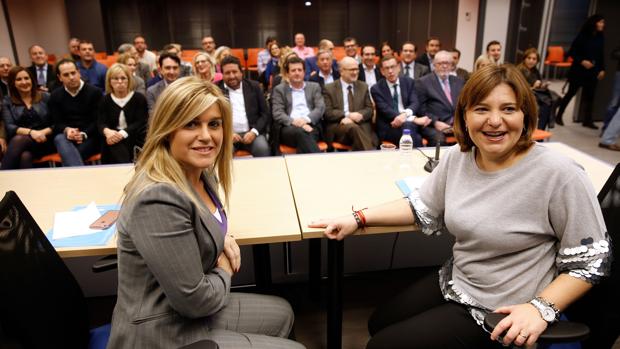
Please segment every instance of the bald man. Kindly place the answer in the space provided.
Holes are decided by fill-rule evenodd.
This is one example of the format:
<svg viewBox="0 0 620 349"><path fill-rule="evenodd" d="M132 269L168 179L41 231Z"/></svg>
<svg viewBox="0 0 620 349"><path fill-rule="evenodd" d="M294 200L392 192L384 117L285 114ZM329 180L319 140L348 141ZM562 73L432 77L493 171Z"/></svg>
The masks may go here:
<svg viewBox="0 0 620 349"><path fill-rule="evenodd" d="M29 53L31 58L32 64L31 66L27 68L35 79L37 88L42 91L49 92L58 86L57 83L55 70L48 62L48 56L44 48L36 44L29 47Z"/></svg>
<svg viewBox="0 0 620 349"><path fill-rule="evenodd" d="M371 150L376 149L377 142L371 128L371 122L373 111L373 107L370 97L368 86L363 82L358 80L359 66L355 59L347 56L339 62L340 78L331 83L325 85L323 94L326 108L324 116L325 132L325 141L330 142L336 142L351 146L353 151L362 150Z"/></svg>

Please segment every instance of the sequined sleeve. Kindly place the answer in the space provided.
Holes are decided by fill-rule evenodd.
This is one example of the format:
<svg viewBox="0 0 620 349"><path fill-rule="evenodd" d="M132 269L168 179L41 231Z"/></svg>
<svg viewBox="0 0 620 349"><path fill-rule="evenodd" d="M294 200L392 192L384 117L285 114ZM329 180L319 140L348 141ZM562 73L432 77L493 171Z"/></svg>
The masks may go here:
<svg viewBox="0 0 620 349"><path fill-rule="evenodd" d="M427 235L439 235L444 232L447 232L444 221L443 213L435 213L425 205L423 201L421 200L419 190L413 190L406 198L415 217L416 222L420 227L423 233Z"/></svg>
<svg viewBox="0 0 620 349"><path fill-rule="evenodd" d="M611 262L610 245L610 238L606 232L604 239L595 241L591 238L583 239L581 245L573 247L565 247L560 250L557 255L556 262L559 273L565 273L576 278L595 284L599 282L601 278L609 274Z"/></svg>

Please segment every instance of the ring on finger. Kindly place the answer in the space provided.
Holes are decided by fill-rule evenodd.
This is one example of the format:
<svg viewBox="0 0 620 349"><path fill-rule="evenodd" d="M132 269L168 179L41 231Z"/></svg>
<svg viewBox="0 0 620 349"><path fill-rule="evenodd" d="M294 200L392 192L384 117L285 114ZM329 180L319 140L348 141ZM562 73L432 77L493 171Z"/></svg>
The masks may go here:
<svg viewBox="0 0 620 349"><path fill-rule="evenodd" d="M527 339L529 336L530 335L526 332L521 331L519 334L519 336L525 339Z"/></svg>

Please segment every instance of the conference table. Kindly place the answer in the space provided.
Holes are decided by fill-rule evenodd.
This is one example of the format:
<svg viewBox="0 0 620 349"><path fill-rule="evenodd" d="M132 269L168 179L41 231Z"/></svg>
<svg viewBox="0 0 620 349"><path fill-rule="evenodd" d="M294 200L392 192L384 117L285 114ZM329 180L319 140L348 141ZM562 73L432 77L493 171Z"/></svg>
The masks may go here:
<svg viewBox="0 0 620 349"><path fill-rule="evenodd" d="M285 157L302 233L304 239L322 238L322 229L310 228L308 224L318 219L351 214L352 208L359 209L402 198L403 195L394 181L410 176L423 178L429 175L423 168L428 156L434 155L434 149L427 148L423 150L426 156L416 150L407 158L403 158L398 152L380 151L321 154L293 155ZM327 348L342 348L342 289L344 241L328 240L328 269L329 291L327 312ZM596 191L600 190L613 170L613 166L571 147L561 143L548 142L542 144L573 159L583 167L590 178ZM373 234L418 231L417 226L369 227L359 234Z"/></svg>
<svg viewBox="0 0 620 349"><path fill-rule="evenodd" d="M254 251L257 284L270 282L270 271L259 267L269 263L268 243L305 240L320 241L322 230L308 227L309 223L318 219L350 214L352 207L359 209L404 197L394 182L407 176L424 177L429 175L423 168L428 156L434 155L434 149L415 150L406 157L394 151L345 152L322 154L288 155L278 157L239 159L233 161L233 185L228 210L230 230L240 245L253 245ZM70 210L77 205L85 205L92 201L100 205L120 203L123 189L133 174L133 165L105 165L65 168L0 171L0 190L16 192L45 233L52 227L55 212ZM342 343L342 290L344 241L328 240L328 277L330 285L328 304L327 341L328 348L340 348ZM611 165L561 143L548 142L543 144L577 161L587 171L596 191L600 190L613 169ZM58 253L63 257L96 256L116 253L116 239L112 238L106 245L58 248ZM370 227L360 234L374 234L417 231L416 225L385 227Z"/></svg>

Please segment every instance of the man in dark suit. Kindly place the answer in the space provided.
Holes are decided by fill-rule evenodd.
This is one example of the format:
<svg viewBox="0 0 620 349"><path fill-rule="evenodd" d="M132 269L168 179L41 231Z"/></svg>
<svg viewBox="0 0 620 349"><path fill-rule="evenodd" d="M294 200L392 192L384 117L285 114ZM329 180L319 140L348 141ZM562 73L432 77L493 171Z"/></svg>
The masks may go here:
<svg viewBox="0 0 620 349"><path fill-rule="evenodd" d="M2 98L9 95L8 80L9 73L13 65L11 61L8 57L2 56L0 58L0 98Z"/></svg>
<svg viewBox="0 0 620 349"><path fill-rule="evenodd" d="M31 66L27 68L34 80L39 90L43 91L50 92L57 87L57 78L53 67L48 62L48 56L44 48L36 44L29 47L29 53L31 58L32 64Z"/></svg>
<svg viewBox="0 0 620 349"><path fill-rule="evenodd" d="M423 76L429 73L430 71L428 67L422 64L416 64L417 48L415 44L411 42L406 42L402 45L401 52L401 76L403 75L413 79L418 79Z"/></svg>
<svg viewBox="0 0 620 349"><path fill-rule="evenodd" d="M331 51L325 50L319 50L316 56L317 60L317 64L318 70L310 76L309 81L315 82L319 84L323 90L325 84L331 83L340 78L340 73L339 75L338 69L333 69L333 60Z"/></svg>
<svg viewBox="0 0 620 349"><path fill-rule="evenodd" d="M415 84L413 79L403 76L399 78L400 66L394 57L388 55L381 58L381 72L385 79L380 80L376 85L371 88L371 94L376 105L377 115L377 133L380 141L389 141L397 145L402 134L402 130L406 128L411 130L411 135L414 141L416 148L422 146L422 135L425 135L431 145L435 138L435 131L429 126L432 120L426 116L416 117L419 105L415 90Z"/></svg>
<svg viewBox="0 0 620 349"><path fill-rule="evenodd" d="M153 112L155 104L159 96L167 86L179 78L180 72L180 60L178 56L170 53L164 53L159 56L158 64L161 77L162 75L162 80L153 85L148 87L146 96L149 114L150 117Z"/></svg>
<svg viewBox="0 0 620 349"><path fill-rule="evenodd" d="M418 56L417 62L427 66L432 71L435 67L431 64L435 55L441 48L441 43L438 37L431 36L427 40L425 50L427 51L419 57Z"/></svg>
<svg viewBox="0 0 620 349"><path fill-rule="evenodd" d="M314 75L319 70L318 65L318 58L315 54L315 56L309 57L305 59L305 80L308 81L312 75ZM319 51L326 50L332 53L333 49L334 49L334 45L331 41L326 39L322 39L319 43ZM332 61L332 70L337 72L338 68L337 62L334 58Z"/></svg>
<svg viewBox="0 0 620 349"><path fill-rule="evenodd" d="M289 82L283 82L274 88L272 94L272 112L274 121L271 135L276 147L281 143L297 148L297 153L320 153L317 142L320 136L320 125L325 108L324 100L321 93L321 87L315 82L304 82L305 68L304 61L293 55L283 66L288 75Z"/></svg>
<svg viewBox="0 0 620 349"><path fill-rule="evenodd" d="M325 113L324 117L325 133L325 141L330 142L334 141L352 146L352 150L369 150L376 149L372 129L370 124L373 112L373 108L367 85L363 82L357 80L359 70L356 60L351 57L345 57L339 62L340 79L325 85L323 94L325 102Z"/></svg>
<svg viewBox="0 0 620 349"><path fill-rule="evenodd" d="M443 140L443 131L451 127L453 123L456 104L460 93L464 86L464 82L461 78L450 75L454 63L450 52L446 51L440 51L435 55L433 63L435 67L434 72L425 76L418 80L415 86L418 98L420 103L419 114L427 116L433 120L431 124L440 135Z"/></svg>
<svg viewBox="0 0 620 349"><path fill-rule="evenodd" d="M219 81L218 85L223 92L229 99L231 105L233 117L233 141L235 150L240 149L247 150L255 157L270 156L270 151L269 146L266 138L267 126L270 121L269 111L266 104L262 90L257 82L244 79L241 64L238 58L233 56L226 56L221 63L221 68L223 75L223 80Z"/></svg>
<svg viewBox="0 0 620 349"><path fill-rule="evenodd" d="M368 86L370 88L376 84L381 78L383 78L375 62L376 56L376 50L374 46L370 45L366 45L362 47L362 62L359 66L358 80L365 82Z"/></svg>

